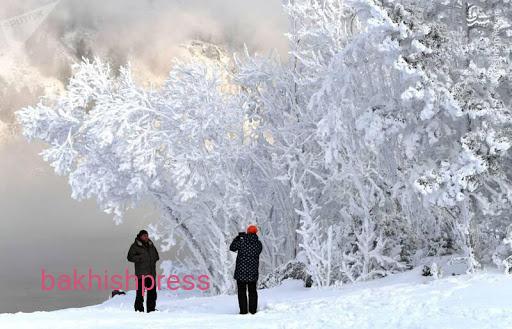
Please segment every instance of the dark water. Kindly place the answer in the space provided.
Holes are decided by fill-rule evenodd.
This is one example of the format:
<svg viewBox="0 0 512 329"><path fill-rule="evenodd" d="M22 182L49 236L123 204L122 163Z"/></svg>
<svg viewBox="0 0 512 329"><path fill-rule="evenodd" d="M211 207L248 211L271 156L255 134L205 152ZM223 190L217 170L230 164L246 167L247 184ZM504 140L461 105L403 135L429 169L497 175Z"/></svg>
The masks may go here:
<svg viewBox="0 0 512 329"><path fill-rule="evenodd" d="M91 269L92 273L103 277L106 270L109 277L117 273L124 275L126 268L133 274L133 264L126 261L126 253L134 237L128 233L128 226L113 232L108 237L98 236L71 235L54 240L38 241L38 245L31 245L27 243L14 244L8 248L2 247L2 254L0 260L2 267L0 281L0 313L7 312L22 312L45 311L71 307L80 307L99 303L109 298L111 289L98 289L94 280L92 289L88 290L72 291L62 291L55 285L51 291L43 291L41 287L42 282L41 269L45 268L45 273L54 277L56 284L59 274L66 274L73 278L73 268L77 271L78 275L86 275L81 281L86 289L88 288L88 270ZM172 257L169 253L161 253L161 259ZM46 279L46 287L50 288L51 280Z"/></svg>
<svg viewBox="0 0 512 329"><path fill-rule="evenodd" d="M88 270L91 269L93 274L103 276L106 270L109 277L116 273L124 275L126 268L133 274L133 264L126 261L126 253L134 238L134 233L139 227L135 228L130 225L108 227L110 223L105 221L105 233L111 230L110 234L83 234L83 232L76 232L71 227L65 236L54 237L49 233L46 239L39 239L33 242L18 238L7 241L3 241L0 256L1 271L0 280L0 313L7 312L22 312L45 311L71 307L78 307L100 303L109 297L111 289L98 289L95 285L91 290L77 291L60 291L56 285L52 291L44 291L40 288L42 283L41 270L43 267L46 273L58 279L59 274L66 274L72 277L74 267L79 275L86 275L82 281L86 290L88 283ZM168 253L161 253L161 259L173 257ZM50 287L50 280L46 279L46 286Z"/></svg>

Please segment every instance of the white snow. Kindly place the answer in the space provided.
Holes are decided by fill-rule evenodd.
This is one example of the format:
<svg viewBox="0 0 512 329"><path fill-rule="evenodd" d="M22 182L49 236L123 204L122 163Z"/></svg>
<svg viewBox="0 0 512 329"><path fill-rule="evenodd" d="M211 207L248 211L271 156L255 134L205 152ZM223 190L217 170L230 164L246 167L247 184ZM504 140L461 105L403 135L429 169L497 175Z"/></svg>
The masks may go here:
<svg viewBox="0 0 512 329"><path fill-rule="evenodd" d="M337 288L303 288L301 281L287 280L279 287L259 291L259 311L254 315L239 315L236 295L226 295L207 297L178 295L159 290L157 305L159 311L150 314L133 312L134 291L130 291L126 296L117 296L99 305L48 312L0 314L0 328L50 328L54 329L109 328L261 328L355 328L398 329L402 328L471 329L499 329L512 328L512 277L493 270L479 272L475 274L451 276L445 272L445 278L435 280L430 277L422 277L420 267L411 271L368 282L347 285Z"/></svg>

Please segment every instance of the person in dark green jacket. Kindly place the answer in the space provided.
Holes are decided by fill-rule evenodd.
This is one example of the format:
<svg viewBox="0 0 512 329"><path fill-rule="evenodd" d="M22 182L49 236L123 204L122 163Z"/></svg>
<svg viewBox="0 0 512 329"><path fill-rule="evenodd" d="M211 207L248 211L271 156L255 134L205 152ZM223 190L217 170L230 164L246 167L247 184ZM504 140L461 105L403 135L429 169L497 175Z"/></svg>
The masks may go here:
<svg viewBox="0 0 512 329"><path fill-rule="evenodd" d="M156 263L159 259L159 254L153 242L149 238L147 230L141 230L137 235L134 242L130 247L127 257L128 261L135 263L135 273L138 278L136 297L134 305L135 311L144 312L144 306L143 287L147 288L147 313L151 312L155 310L157 296L156 287L157 289L156 267ZM143 277L145 282L143 283Z"/></svg>

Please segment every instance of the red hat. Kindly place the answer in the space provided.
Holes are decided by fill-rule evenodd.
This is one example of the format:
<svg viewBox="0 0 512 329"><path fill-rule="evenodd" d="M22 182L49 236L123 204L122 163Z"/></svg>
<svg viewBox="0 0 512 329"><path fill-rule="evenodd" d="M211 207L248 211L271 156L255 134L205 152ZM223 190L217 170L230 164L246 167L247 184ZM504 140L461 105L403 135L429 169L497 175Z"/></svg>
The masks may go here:
<svg viewBox="0 0 512 329"><path fill-rule="evenodd" d="M247 233L252 234L256 234L258 232L258 228L254 225L249 225L247 228Z"/></svg>

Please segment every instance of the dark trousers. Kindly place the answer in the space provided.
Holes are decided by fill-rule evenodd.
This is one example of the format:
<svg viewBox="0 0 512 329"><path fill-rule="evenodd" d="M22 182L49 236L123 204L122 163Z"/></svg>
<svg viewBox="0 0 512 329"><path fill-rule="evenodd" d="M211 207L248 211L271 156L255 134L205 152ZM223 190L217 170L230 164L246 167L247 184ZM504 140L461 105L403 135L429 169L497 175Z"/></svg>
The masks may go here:
<svg viewBox="0 0 512 329"><path fill-rule="evenodd" d="M156 280L152 289L148 289L151 287L151 278L145 276L145 286L147 289L145 293L147 297L146 304L148 313L154 311L155 311L156 302L157 296L157 285ZM138 285L137 289L135 302L134 307L136 311L144 312L144 298L142 294L143 285L142 282L142 276L138 276Z"/></svg>
<svg viewBox="0 0 512 329"><path fill-rule="evenodd" d="M256 313L257 307L258 297L256 287L256 281L251 282L247 282L237 281L238 301L239 302L240 314L247 314L247 304L249 305L249 312L253 314ZM246 292L248 287L249 295L247 300ZM247 303L248 299L249 303Z"/></svg>

